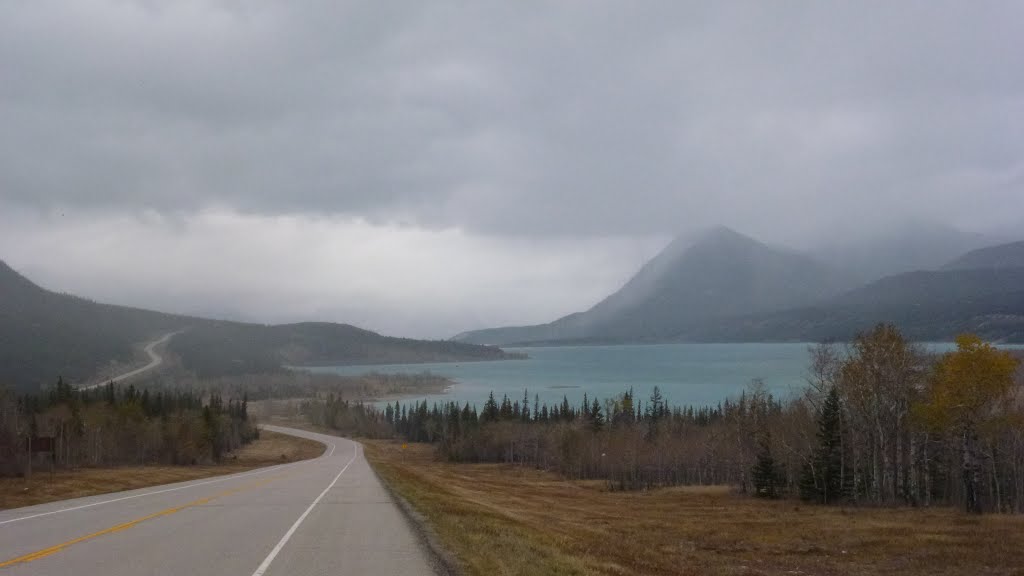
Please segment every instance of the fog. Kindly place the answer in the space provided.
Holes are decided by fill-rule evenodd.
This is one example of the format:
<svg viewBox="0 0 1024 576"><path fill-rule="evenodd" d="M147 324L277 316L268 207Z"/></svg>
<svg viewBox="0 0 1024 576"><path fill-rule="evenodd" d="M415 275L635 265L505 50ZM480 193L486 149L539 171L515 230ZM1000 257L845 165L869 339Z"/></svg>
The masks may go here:
<svg viewBox="0 0 1024 576"><path fill-rule="evenodd" d="M319 319L352 323L393 334L439 337L491 325L541 322L589 306L621 284L673 237L724 224L768 242L798 249L863 243L911 229L1017 239L1024 226L1024 55L1018 38L1024 7L1009 3L912 2L893 4L629 3L496 4L336 2L0 2L0 257L44 286L109 302L264 322Z"/></svg>

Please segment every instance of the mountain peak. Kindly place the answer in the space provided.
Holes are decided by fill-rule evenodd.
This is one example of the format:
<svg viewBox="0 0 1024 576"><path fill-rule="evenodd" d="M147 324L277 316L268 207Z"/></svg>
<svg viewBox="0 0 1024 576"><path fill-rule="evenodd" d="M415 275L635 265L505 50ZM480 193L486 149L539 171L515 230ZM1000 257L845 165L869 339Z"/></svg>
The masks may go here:
<svg viewBox="0 0 1024 576"><path fill-rule="evenodd" d="M699 252L717 251L763 245L762 243L752 238L724 225L718 225L695 234L691 233L682 233L676 236L652 261L665 263L674 261L695 249Z"/></svg>
<svg viewBox="0 0 1024 576"><path fill-rule="evenodd" d="M736 238L751 239L751 238L725 225L717 225L706 230L702 235L703 238Z"/></svg>
<svg viewBox="0 0 1024 576"><path fill-rule="evenodd" d="M699 236L693 246L706 245L716 245L720 246L737 245L761 245L762 243L749 236L743 234L723 225L719 225L708 230Z"/></svg>

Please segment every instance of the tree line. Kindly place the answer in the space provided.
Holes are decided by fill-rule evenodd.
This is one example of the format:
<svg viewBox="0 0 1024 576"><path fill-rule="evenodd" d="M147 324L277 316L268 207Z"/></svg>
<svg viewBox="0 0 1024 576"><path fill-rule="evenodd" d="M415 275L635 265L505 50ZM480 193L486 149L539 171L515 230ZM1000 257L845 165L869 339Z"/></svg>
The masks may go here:
<svg viewBox="0 0 1024 576"><path fill-rule="evenodd" d="M409 441L434 443L440 457L456 462L504 462L553 470L573 479L604 479L612 489L638 489L687 484L734 484L745 492L767 497L790 496L824 504L895 505L958 505L971 512L1024 512L1024 390L1017 358L970 335L957 338L957 350L935 357L904 338L894 326L884 324L857 336L849 345L823 344L811 348L808 385L801 396L783 401L772 396L760 383L716 406L672 406L657 387L649 398L640 399L631 391L606 400L584 398L582 403L541 404L537 396L498 400L492 395L480 410L467 404L399 403L378 408L334 398L309 400L303 407L314 422L349 434L376 437L401 436Z"/></svg>
<svg viewBox="0 0 1024 576"><path fill-rule="evenodd" d="M59 379L57 384L46 393L19 395L0 390L0 474L9 476L31 474L33 463L46 469L137 464L202 464L220 461L227 453L257 438L259 429L249 420L246 399L225 401L219 394L201 395L191 391L138 389L134 386L121 387L113 384L86 390L78 390Z"/></svg>

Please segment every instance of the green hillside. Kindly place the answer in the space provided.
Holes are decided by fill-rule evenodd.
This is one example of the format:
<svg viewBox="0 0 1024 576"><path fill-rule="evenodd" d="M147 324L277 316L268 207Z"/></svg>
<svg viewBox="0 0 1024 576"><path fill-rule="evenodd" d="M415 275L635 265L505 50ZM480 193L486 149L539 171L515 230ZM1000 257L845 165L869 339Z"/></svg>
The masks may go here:
<svg viewBox="0 0 1024 576"><path fill-rule="evenodd" d="M59 376L73 383L87 382L112 361L127 364L137 361L138 346L174 330L186 330L172 339L168 349L183 369L204 377L281 370L283 364L321 363L393 363L488 360L512 357L497 348L443 341L426 341L387 337L345 324L311 323L272 326L211 320L98 303L41 288L0 261L0 385L19 390L32 390L55 382Z"/></svg>

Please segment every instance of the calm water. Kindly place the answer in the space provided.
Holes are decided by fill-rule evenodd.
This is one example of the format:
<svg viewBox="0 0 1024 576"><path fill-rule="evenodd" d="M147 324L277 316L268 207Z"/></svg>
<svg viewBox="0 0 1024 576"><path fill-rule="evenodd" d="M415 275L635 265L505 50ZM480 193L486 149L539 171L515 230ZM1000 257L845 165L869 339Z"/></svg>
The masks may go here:
<svg viewBox="0 0 1024 576"><path fill-rule="evenodd" d="M530 359L488 362L369 366L317 367L312 371L354 375L370 372L415 373L427 371L452 378L456 383L446 394L421 396L416 399L466 401L481 407L492 389L499 401L504 393L514 400L523 398L524 389L528 389L531 403L535 394L539 394L542 402L560 402L564 394L576 406L585 394L603 399L633 388L640 399L647 399L654 386L659 386L672 404L709 405L738 394L754 379L761 379L772 393L781 398L795 394L804 386L807 373L809 345L791 343L759 344L683 344L553 347L510 349L528 354ZM929 350L942 351L950 349L950 344L927 344Z"/></svg>

